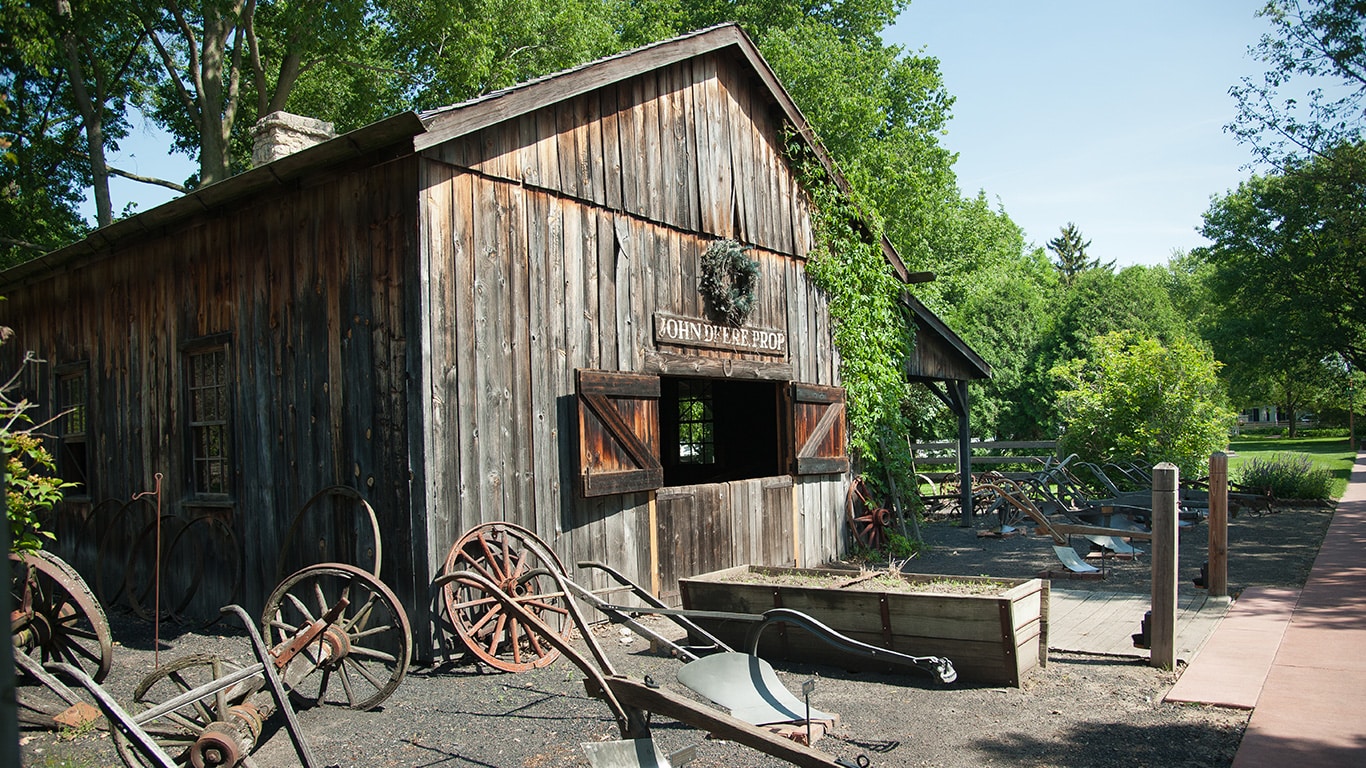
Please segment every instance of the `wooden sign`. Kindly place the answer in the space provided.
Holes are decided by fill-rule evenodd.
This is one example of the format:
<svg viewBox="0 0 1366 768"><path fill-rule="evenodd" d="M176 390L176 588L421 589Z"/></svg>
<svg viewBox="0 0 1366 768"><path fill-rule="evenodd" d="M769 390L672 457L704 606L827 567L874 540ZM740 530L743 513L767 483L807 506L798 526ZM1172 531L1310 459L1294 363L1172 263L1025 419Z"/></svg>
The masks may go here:
<svg viewBox="0 0 1366 768"><path fill-rule="evenodd" d="M654 316L654 339L657 345L661 343L698 348L724 350L780 357L787 357L787 335L785 331L749 325L734 327L716 324L697 318L688 318L657 312Z"/></svg>

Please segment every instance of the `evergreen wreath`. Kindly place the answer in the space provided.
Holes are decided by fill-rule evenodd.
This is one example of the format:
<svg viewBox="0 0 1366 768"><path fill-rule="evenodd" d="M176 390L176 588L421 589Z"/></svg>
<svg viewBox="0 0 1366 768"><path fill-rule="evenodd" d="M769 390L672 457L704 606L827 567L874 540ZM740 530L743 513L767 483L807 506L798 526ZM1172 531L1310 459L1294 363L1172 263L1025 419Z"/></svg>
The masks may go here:
<svg viewBox="0 0 1366 768"><path fill-rule="evenodd" d="M759 272L759 263L745 255L747 248L730 239L722 239L712 243L702 255L701 291L716 312L723 316L726 322L733 326L739 326L751 312L755 304Z"/></svg>

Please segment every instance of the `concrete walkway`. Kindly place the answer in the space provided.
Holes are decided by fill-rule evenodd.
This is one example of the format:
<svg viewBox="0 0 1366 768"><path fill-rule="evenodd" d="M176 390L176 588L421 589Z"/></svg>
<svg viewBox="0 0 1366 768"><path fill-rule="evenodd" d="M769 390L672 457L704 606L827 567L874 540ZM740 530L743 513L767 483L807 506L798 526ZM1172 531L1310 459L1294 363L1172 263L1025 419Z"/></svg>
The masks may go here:
<svg viewBox="0 0 1366 768"><path fill-rule="evenodd" d="M1346 494L1340 503L1303 590L1247 589L1166 698L1254 708L1233 764L1234 768L1297 766L1327 768L1366 766L1366 454L1359 453Z"/></svg>

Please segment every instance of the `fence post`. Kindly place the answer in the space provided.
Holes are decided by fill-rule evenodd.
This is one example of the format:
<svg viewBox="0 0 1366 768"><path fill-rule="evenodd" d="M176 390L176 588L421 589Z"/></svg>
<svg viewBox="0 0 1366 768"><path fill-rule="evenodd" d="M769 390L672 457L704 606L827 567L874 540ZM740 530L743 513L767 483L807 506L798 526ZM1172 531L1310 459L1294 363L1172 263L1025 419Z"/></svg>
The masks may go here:
<svg viewBox="0 0 1366 768"><path fill-rule="evenodd" d="M1178 541L1177 537L1179 470L1174 464L1163 462L1154 468L1152 481L1152 616L1150 624L1150 666L1170 670L1175 668L1175 635L1177 608L1177 581Z"/></svg>
<svg viewBox="0 0 1366 768"><path fill-rule="evenodd" d="M1222 597L1228 594L1227 572L1228 558L1228 458L1225 452L1216 452L1211 455L1209 462L1208 558L1206 584L1209 596Z"/></svg>

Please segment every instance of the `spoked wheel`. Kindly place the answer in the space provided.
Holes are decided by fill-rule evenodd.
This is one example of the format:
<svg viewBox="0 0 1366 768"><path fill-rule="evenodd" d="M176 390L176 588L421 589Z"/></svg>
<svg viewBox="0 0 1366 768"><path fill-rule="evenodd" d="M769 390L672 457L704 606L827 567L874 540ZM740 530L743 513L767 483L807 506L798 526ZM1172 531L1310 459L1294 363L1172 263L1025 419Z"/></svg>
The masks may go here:
<svg viewBox="0 0 1366 768"><path fill-rule="evenodd" d="M97 682L102 681L111 668L113 648L112 637L105 613L82 577L60 558L42 551L9 554L13 642L16 650L25 653L40 664L55 661L66 662L78 667Z"/></svg>
<svg viewBox="0 0 1366 768"><path fill-rule="evenodd" d="M470 571L483 575L520 606L550 628L558 636L567 639L572 625L567 599L551 573L566 574L564 567L555 554L528 530L509 523L489 523L472 528L458 540L448 554L442 574ZM491 666L505 671L519 672L550 665L561 653L530 627L512 616L495 597L476 581L457 578L444 586L443 593L448 615L457 633L472 653Z"/></svg>
<svg viewBox="0 0 1366 768"><path fill-rule="evenodd" d="M868 549L881 550L887 548L889 527L892 521L892 514L888 509L874 506L869 500L867 486L860 477L851 484L846 499L846 517L851 534L859 545Z"/></svg>
<svg viewBox="0 0 1366 768"><path fill-rule="evenodd" d="M158 667L135 687L130 714L137 715L189 692L222 680L224 684L164 714L141 724L142 729L180 766L209 766L236 765L247 757L260 733L262 720L273 712L273 702L263 712L250 700L265 682L260 673L234 684L224 679L242 668L228 660L211 654L192 654ZM115 729L114 743L125 764L132 767L156 765Z"/></svg>
<svg viewBox="0 0 1366 768"><path fill-rule="evenodd" d="M299 635L313 631L317 634L304 644L282 673L283 681L293 694L312 703L340 705L359 710L370 710L390 696L405 676L412 650L412 634L407 616L394 593L370 573L350 565L331 563L306 567L281 582L268 599L262 623L263 638L278 658Z"/></svg>

